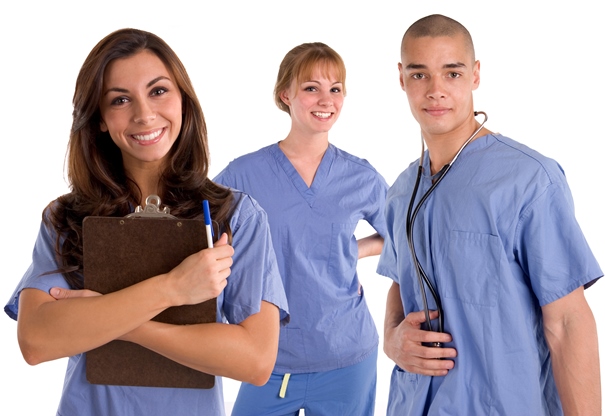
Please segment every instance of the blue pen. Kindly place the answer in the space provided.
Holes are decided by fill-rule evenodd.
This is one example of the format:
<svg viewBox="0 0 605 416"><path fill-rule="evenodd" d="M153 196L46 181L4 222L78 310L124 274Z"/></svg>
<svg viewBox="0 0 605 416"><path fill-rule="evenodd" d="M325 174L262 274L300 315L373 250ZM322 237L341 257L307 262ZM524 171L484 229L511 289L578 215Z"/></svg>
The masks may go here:
<svg viewBox="0 0 605 416"><path fill-rule="evenodd" d="M203 208L205 225L206 229L206 233L208 248L212 248L213 246L213 242L212 235L213 237L213 232L210 213L209 204L207 200L203 200Z"/></svg>

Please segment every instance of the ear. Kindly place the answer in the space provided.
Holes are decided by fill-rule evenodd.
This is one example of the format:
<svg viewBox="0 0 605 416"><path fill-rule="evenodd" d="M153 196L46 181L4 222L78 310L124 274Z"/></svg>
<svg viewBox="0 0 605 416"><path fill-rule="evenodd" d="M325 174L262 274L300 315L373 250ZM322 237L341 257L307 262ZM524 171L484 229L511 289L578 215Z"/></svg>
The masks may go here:
<svg viewBox="0 0 605 416"><path fill-rule="evenodd" d="M401 63L398 63L399 79L402 90L405 91L405 88L403 74L403 67Z"/></svg>
<svg viewBox="0 0 605 416"><path fill-rule="evenodd" d="M288 91L286 90L284 90L278 94L283 103L289 107L290 105L290 100L288 96Z"/></svg>
<svg viewBox="0 0 605 416"><path fill-rule="evenodd" d="M473 90L475 90L479 87L480 81L480 62L481 61L477 60L474 65L473 68Z"/></svg>
<svg viewBox="0 0 605 416"><path fill-rule="evenodd" d="M103 132L107 132L108 130L107 126L103 120L101 120L100 125L100 130Z"/></svg>

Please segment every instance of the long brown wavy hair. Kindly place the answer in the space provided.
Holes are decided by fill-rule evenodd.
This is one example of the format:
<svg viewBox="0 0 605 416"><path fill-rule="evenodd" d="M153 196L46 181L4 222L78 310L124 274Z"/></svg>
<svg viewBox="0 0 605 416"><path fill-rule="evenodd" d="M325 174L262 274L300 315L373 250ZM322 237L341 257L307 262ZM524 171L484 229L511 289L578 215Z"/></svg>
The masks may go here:
<svg viewBox="0 0 605 416"><path fill-rule="evenodd" d="M168 153L159 184L159 194L163 205L170 207L170 213L180 218L201 218L203 214L202 199L208 199L212 216L219 229L227 232L231 240L231 231L228 223L233 211L233 194L227 189L208 180L209 157L206 126L202 110L189 77L182 63L173 50L159 37L151 33L135 29L127 28L110 33L93 48L84 62L78 76L73 99L73 119L66 159L67 174L70 192L50 203L45 211L44 222L56 232L55 248L60 269L72 288L83 288L82 269L83 258L82 231L82 220L88 216L123 216L131 212L142 198L141 191L124 169L121 152L107 132L102 132L100 128L101 119L99 105L102 96L104 72L109 63L116 59L126 58L145 50L151 51L161 60L173 76L182 96L182 126L179 136Z"/></svg>

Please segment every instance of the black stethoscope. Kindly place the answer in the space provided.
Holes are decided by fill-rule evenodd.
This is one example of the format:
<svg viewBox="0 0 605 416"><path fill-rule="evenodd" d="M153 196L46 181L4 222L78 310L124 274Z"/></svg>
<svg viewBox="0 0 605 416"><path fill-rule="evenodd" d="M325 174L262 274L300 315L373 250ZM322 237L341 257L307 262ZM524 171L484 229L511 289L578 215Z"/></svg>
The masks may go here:
<svg viewBox="0 0 605 416"><path fill-rule="evenodd" d="M471 142L483 127L488 118L486 113L482 111L475 111L473 116L484 115L484 120L474 132L464 143L451 161L447 164L437 173L436 178L431 186L419 201L415 208L413 206L417 193L423 171L422 163L424 158L425 146L424 140L421 136L422 150L415 185L411 196L406 218L406 232L408 244L415 268L423 303L426 321L429 330L433 331L430 318L430 312L427 301L426 288L428 288L435 302L438 313L438 332L444 332L444 323L443 310L440 297L422 267L417 257L414 245L414 239L413 230L415 220L420 208L430 195L443 179L449 171L451 167L464 148ZM432 345L436 347L441 347L441 342L436 342Z"/></svg>

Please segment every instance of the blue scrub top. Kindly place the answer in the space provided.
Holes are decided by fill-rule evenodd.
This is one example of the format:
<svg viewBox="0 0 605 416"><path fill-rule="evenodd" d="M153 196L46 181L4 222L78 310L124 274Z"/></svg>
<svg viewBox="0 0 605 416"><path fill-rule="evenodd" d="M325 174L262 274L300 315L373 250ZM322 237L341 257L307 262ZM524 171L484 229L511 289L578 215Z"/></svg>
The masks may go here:
<svg viewBox="0 0 605 416"><path fill-rule="evenodd" d="M384 205L388 186L381 175L365 160L349 154L329 144L310 187L306 184L276 143L234 160L213 180L248 193L267 211L273 241L291 313L291 323L281 331L278 357L274 373L302 373L332 370L358 363L378 347L378 335L363 294L359 292L359 281L356 270L358 254L354 232L360 220L366 220L380 235L385 236Z"/></svg>
<svg viewBox="0 0 605 416"><path fill-rule="evenodd" d="M556 162L504 136L488 135L476 139L462 152L448 174L420 210L414 228L415 246L419 260L440 295L444 310L445 330L454 339L448 346L458 350L454 368L446 377L431 377L408 373L396 367L391 380L389 414L424 415L452 414L469 415L497 414L516 415L562 415L560 400L553 379L550 356L543 332L541 307L566 295L582 285L588 286L603 274L586 241L575 218L572 198L562 169ZM406 215L418 168L416 161L401 174L388 193L386 210L388 233L377 271L398 283L405 312L424 310L406 238ZM428 171L422 177L417 200L427 191L433 179ZM430 166L428 152L424 157L423 167ZM436 308L428 291L429 307Z"/></svg>
<svg viewBox="0 0 605 416"><path fill-rule="evenodd" d="M289 319L287 303L271 241L266 214L251 197L235 191L236 208L230 220L234 246L233 264L227 286L217 300L217 321L237 324L259 311L262 300L272 303L280 308L280 317L284 325ZM85 372L85 353L69 357L62 396L57 415L91 416L96 415L145 416L188 415L225 415L221 376L217 377L213 389L191 389L119 386L91 384L87 382ZM34 249L32 263L3 310L12 318L17 319L20 291L26 288L36 288L47 292L53 287L70 288L63 276L57 273L42 275L58 268L54 253L54 233L42 224Z"/></svg>

